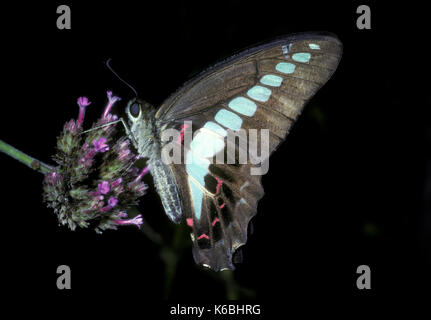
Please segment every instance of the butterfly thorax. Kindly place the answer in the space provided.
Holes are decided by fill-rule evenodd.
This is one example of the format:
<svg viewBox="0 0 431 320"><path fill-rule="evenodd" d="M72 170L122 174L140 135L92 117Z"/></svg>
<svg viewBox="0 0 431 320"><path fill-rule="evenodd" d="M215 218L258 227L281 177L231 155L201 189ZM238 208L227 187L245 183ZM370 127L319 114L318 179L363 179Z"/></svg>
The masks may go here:
<svg viewBox="0 0 431 320"><path fill-rule="evenodd" d="M155 122L155 108L146 102L139 101L139 111L134 110L134 103L131 101L126 109L129 119L130 132L139 155L152 161L160 158L160 154L161 150L160 141L158 138L157 128Z"/></svg>

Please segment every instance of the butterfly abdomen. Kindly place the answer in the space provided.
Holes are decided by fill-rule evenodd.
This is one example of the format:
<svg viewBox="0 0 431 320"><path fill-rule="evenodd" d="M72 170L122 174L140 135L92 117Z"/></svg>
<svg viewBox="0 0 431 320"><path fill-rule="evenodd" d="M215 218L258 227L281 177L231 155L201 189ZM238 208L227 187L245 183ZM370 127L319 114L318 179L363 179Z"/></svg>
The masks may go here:
<svg viewBox="0 0 431 320"><path fill-rule="evenodd" d="M153 177L154 184L162 202L165 211L168 216L173 222L178 223L180 222L182 215L181 205L181 201L175 177L172 172L169 165L164 164L161 159L150 160L150 171Z"/></svg>

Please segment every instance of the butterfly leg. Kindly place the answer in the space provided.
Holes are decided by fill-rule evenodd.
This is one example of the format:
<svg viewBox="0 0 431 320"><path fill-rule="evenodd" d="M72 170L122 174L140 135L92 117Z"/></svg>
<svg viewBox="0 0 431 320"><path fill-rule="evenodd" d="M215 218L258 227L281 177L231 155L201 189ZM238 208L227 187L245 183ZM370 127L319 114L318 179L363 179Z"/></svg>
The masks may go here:
<svg viewBox="0 0 431 320"><path fill-rule="evenodd" d="M125 175L128 171L138 160L143 158L142 155L137 155L135 158L124 171L122 175Z"/></svg>
<svg viewBox="0 0 431 320"><path fill-rule="evenodd" d="M84 131L79 134L82 134L93 131L97 130L101 128L115 124L121 121L121 117L120 119L113 121L107 123L90 129Z"/></svg>
<svg viewBox="0 0 431 320"><path fill-rule="evenodd" d="M133 144L136 149L138 149L138 145L136 141L131 133L129 128L127 124L123 118L122 117L117 120L113 121L107 123L88 130L83 131L81 134L82 134L96 130L97 130L104 127L119 123L120 122L122 123L124 127L128 138Z"/></svg>

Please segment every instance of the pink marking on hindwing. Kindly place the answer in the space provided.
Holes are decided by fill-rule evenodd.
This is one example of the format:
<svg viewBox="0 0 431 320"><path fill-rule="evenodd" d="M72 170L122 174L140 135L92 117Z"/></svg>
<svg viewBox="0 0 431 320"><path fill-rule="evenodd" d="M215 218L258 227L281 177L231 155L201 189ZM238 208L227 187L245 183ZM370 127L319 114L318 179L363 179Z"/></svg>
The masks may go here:
<svg viewBox="0 0 431 320"><path fill-rule="evenodd" d="M218 217L217 217L213 220L212 225L213 226L215 226L216 223L220 221Z"/></svg>
<svg viewBox="0 0 431 320"><path fill-rule="evenodd" d="M177 143L181 145L183 144L184 136L184 134L185 130L190 126L187 124L183 124L181 127L180 133L177 140Z"/></svg>
<svg viewBox="0 0 431 320"><path fill-rule="evenodd" d="M220 209L223 209L225 205L225 203L224 203L220 205Z"/></svg>
<svg viewBox="0 0 431 320"><path fill-rule="evenodd" d="M201 235L196 239L198 240L203 239L201 238L209 239L211 238L207 235L205 234L203 234Z"/></svg>
<svg viewBox="0 0 431 320"><path fill-rule="evenodd" d="M222 180L216 177L214 178L217 180L216 193L217 194L219 193L220 189L221 185L222 187L223 182Z"/></svg>
<svg viewBox="0 0 431 320"><path fill-rule="evenodd" d="M191 218L187 218L186 221L188 226L193 227L193 219Z"/></svg>

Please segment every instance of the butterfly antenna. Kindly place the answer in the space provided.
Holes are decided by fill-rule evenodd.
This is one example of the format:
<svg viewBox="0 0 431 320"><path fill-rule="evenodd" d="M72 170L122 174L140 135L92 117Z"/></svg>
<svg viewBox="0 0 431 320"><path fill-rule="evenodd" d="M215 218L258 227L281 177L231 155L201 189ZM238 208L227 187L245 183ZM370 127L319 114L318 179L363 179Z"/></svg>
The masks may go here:
<svg viewBox="0 0 431 320"><path fill-rule="evenodd" d="M136 97L138 96L137 91L128 83L124 80L114 71L110 65L111 58L110 58L106 61L106 65L109 70L122 82L128 86L134 93Z"/></svg>

